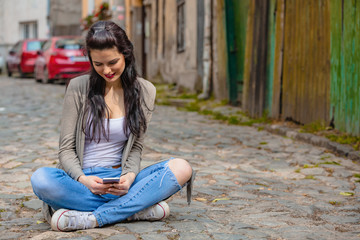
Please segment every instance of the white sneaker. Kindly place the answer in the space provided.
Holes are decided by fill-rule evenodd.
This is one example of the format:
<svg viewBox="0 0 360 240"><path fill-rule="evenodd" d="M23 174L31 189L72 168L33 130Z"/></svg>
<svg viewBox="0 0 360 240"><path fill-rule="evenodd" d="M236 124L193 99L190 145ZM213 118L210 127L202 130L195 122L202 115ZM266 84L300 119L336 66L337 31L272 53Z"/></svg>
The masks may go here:
<svg viewBox="0 0 360 240"><path fill-rule="evenodd" d="M51 219L51 228L56 231L71 231L83 229L95 228L96 226L96 219L94 215L90 212L84 212L72 210L62 209L58 209L53 215Z"/></svg>
<svg viewBox="0 0 360 240"><path fill-rule="evenodd" d="M154 221L161 220L168 217L170 214L170 209L168 205L165 201L163 201L154 205L139 212L128 218L129 221L142 220Z"/></svg>

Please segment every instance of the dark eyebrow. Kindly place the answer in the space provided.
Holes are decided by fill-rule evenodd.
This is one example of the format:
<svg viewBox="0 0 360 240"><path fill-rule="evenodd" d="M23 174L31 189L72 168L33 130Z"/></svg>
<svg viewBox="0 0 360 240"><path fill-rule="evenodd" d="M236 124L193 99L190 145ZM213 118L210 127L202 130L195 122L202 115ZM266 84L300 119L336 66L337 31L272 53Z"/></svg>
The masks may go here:
<svg viewBox="0 0 360 240"><path fill-rule="evenodd" d="M110 63L118 60L121 58L116 58L111 60L107 63ZM93 63L100 64L102 64L102 62L93 61Z"/></svg>

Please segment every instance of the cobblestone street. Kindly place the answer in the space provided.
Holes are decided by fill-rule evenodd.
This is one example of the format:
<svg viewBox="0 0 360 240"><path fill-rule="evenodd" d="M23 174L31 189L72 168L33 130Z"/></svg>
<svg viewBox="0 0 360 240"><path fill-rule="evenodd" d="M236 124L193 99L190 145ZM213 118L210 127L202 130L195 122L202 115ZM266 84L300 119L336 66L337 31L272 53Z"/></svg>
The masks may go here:
<svg viewBox="0 0 360 240"><path fill-rule="evenodd" d="M351 240L360 239L360 164L345 158L337 157L325 149L249 127L226 125L193 112L178 111L175 107L165 106L157 106L148 130L143 157L142 167L169 157L177 156L187 159L197 172L192 204L187 206L185 189L168 200L171 212L170 218L157 222L143 222L121 223L101 228L65 233L51 231L50 227L45 221L40 210L41 203L33 193L30 182L31 174L41 166L56 166L57 157L59 126L64 89L64 85L51 84L47 85L37 83L32 79L8 78L0 75L0 183L0 239L115 239L132 240L193 239L197 240L206 239L232 240L243 239L315 239L338 239Z"/></svg>

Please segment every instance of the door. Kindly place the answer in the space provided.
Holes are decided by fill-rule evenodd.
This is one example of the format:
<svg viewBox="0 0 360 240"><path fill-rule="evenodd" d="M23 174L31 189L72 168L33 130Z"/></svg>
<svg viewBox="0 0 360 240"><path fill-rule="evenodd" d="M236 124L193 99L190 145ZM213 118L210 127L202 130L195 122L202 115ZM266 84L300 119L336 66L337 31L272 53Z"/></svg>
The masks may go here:
<svg viewBox="0 0 360 240"><path fill-rule="evenodd" d="M244 0L240 1L236 0L225 0L226 20L226 32L227 42L228 64L228 68L227 81L229 96L230 103L234 105L239 105L241 102L243 86L244 64L245 53L247 20L249 5L250 0Z"/></svg>

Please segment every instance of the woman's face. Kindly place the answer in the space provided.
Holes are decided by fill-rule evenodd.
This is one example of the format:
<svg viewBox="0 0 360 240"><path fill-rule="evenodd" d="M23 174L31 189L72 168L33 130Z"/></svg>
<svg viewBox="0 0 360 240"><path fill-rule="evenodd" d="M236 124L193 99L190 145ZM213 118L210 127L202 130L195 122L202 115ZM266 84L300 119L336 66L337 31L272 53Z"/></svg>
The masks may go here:
<svg viewBox="0 0 360 240"><path fill-rule="evenodd" d="M90 49L90 54L95 71L101 76L102 76L107 83L114 83L118 81L123 72L125 68L125 60L124 55L120 53L116 47L112 47L114 48L106 49L102 50Z"/></svg>

